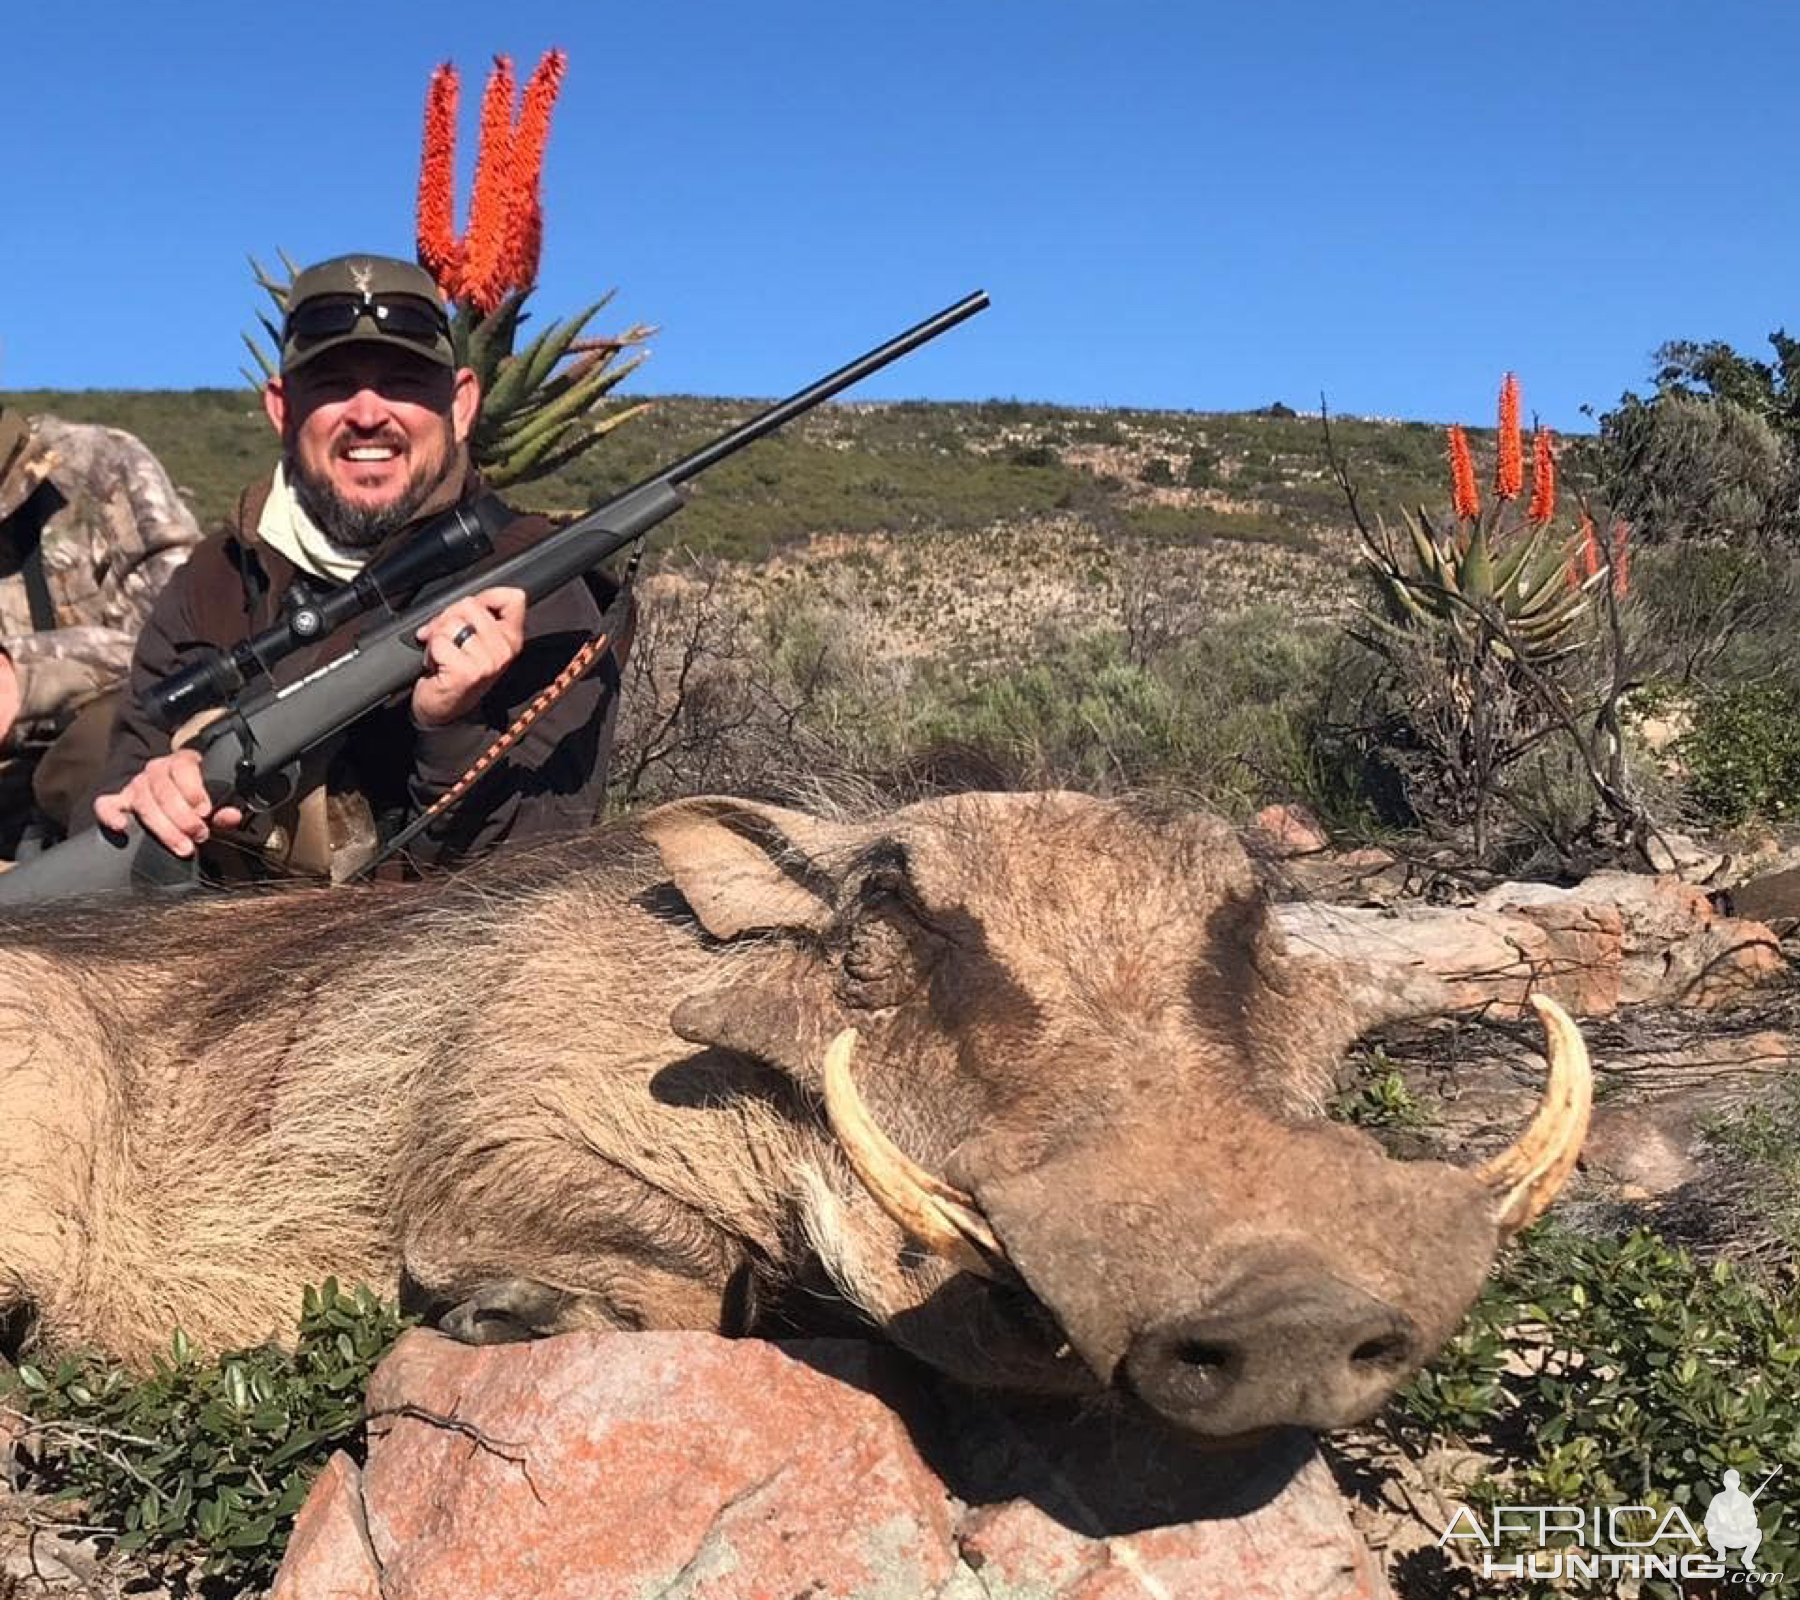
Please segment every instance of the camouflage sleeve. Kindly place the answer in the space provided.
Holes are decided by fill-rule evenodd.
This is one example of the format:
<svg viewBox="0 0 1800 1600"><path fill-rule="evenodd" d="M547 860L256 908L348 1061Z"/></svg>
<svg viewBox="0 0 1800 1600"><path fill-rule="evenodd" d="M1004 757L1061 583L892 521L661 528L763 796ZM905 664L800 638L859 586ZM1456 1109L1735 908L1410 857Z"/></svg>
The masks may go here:
<svg viewBox="0 0 1800 1600"><path fill-rule="evenodd" d="M180 642L204 639L204 632L195 617L190 595L196 572L209 570L206 555L216 551L216 544L206 546L198 564L180 569L153 602L149 618L138 637L127 677L127 691L120 699L102 772L94 793L116 793L154 757L168 754L172 745L168 734L155 724L144 708L150 688L189 661Z"/></svg>
<svg viewBox="0 0 1800 1600"><path fill-rule="evenodd" d="M20 722L54 732L88 699L117 685L125 676L138 634L158 593L202 536L197 523L156 458L140 441L121 431L42 418L33 426L55 458L50 475L63 503L46 524L42 538L46 574L59 626L39 633L24 627L0 635L0 649L12 658L20 678L23 703Z"/></svg>

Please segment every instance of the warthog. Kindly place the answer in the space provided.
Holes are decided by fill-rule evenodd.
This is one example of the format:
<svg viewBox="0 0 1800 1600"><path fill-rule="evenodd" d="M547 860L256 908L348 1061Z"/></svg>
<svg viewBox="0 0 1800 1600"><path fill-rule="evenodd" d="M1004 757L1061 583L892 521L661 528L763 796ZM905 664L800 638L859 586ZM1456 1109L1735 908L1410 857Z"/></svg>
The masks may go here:
<svg viewBox="0 0 1800 1600"><path fill-rule="evenodd" d="M1542 1206L1571 1168L1586 1118L1587 1067L1575 1029L1550 1008L1552 1092L1519 1144L1480 1170L1389 1160L1369 1137L1316 1114L1335 1056L1381 1011L1358 974L1286 950L1246 858L1222 821L1059 793L934 799L867 821L834 821L748 802L699 798L424 891L332 892L14 922L0 957L0 1302L34 1307L40 1337L144 1361L177 1324L215 1348L290 1328L302 1287L330 1275L402 1292L459 1336L480 1340L585 1327L755 1330L781 1302L835 1294L919 1356L970 1383L1052 1393L1128 1392L1188 1430L1227 1436L1286 1421L1326 1429L1365 1417L1456 1328L1503 1238Z"/></svg>

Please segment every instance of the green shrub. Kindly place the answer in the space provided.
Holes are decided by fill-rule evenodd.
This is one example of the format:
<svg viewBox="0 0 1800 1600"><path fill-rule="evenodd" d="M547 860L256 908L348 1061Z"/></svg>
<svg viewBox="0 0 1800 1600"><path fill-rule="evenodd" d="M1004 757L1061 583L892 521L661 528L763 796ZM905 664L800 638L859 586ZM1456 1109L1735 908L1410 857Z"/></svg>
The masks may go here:
<svg viewBox="0 0 1800 1600"><path fill-rule="evenodd" d="M1691 799L1710 817L1731 825L1754 815L1775 820L1800 806L1800 692L1786 682L1763 682L1723 688L1698 700L1693 729L1679 740L1675 749L1688 770Z"/></svg>
<svg viewBox="0 0 1800 1600"><path fill-rule="evenodd" d="M1317 547L1312 531L1281 514L1254 510L1218 510L1203 506L1194 507L1150 504L1131 506L1118 516L1118 525L1132 537L1150 543L1195 544L1214 538L1253 544L1272 544L1310 551Z"/></svg>
<svg viewBox="0 0 1800 1600"><path fill-rule="evenodd" d="M937 663L922 675L905 707L874 708L864 722L885 724L884 738L895 755L936 746L957 746L981 753L1025 783L1102 792L1156 789L1199 795L1232 814L1245 815L1273 797L1311 799L1315 788L1309 729L1322 690L1327 629L1296 629L1268 611L1221 618L1142 663L1130 660L1123 635L1101 630L1046 648L1030 664L978 679L948 663Z"/></svg>
<svg viewBox="0 0 1800 1600"><path fill-rule="evenodd" d="M1184 764L1185 733L1174 696L1155 673L1124 661L1110 636L1093 635L1051 652L1035 663L962 688L959 674L941 673L933 684L938 698L918 711L917 745L963 745L989 753L1023 774L1088 787L1129 786L1137 776Z"/></svg>
<svg viewBox="0 0 1800 1600"><path fill-rule="evenodd" d="M1383 1050L1377 1047L1358 1065L1355 1082L1340 1095L1330 1111L1336 1119L1367 1128L1404 1129L1421 1127L1430 1121L1428 1113L1413 1094L1404 1076Z"/></svg>
<svg viewBox="0 0 1800 1600"><path fill-rule="evenodd" d="M1154 456L1146 459L1140 474L1141 481L1146 485L1161 487L1172 487L1176 481L1172 464L1166 457Z"/></svg>
<svg viewBox="0 0 1800 1600"><path fill-rule="evenodd" d="M1676 540L1643 547L1634 563L1632 582L1643 616L1638 649L1645 673L1683 686L1738 683L1780 674L1791 660L1794 617L1800 604L1800 566L1793 552L1782 548L1733 546L1720 541Z"/></svg>
<svg viewBox="0 0 1800 1600"><path fill-rule="evenodd" d="M1766 414L1732 400L1671 391L1646 402L1632 397L1601 419L1602 460L1614 490L1613 510L1632 521L1644 539L1650 541L1713 536L1749 547L1793 531L1793 466L1790 447Z"/></svg>
<svg viewBox="0 0 1800 1600"><path fill-rule="evenodd" d="M1680 1509L1696 1529L1727 1468L1740 1472L1747 1494L1779 1467L1778 1484L1800 1482L1800 1289L1772 1290L1723 1261L1708 1267L1643 1230L1621 1238L1594 1238L1548 1224L1526 1234L1448 1349L1400 1395L1388 1415L1400 1433L1427 1439L1446 1435L1490 1455L1490 1468L1466 1496L1476 1511L1496 1505L1650 1505L1659 1518L1670 1506ZM1761 1571L1800 1571L1800 1522L1791 1493L1765 1496L1757 1506L1764 1539L1755 1564ZM1616 1577L1597 1591L1617 1593ZM1643 1592L1663 1593L1651 1579Z"/></svg>
<svg viewBox="0 0 1800 1600"><path fill-rule="evenodd" d="M374 1366L408 1324L363 1288L346 1295L330 1280L305 1294L298 1338L292 1352L269 1346L227 1353L215 1361L202 1361L179 1330L149 1376L140 1379L97 1357L70 1355L52 1366L22 1365L4 1402L29 1414L38 1429L37 1466L46 1487L83 1504L86 1521L115 1530L115 1549L142 1552L154 1567L180 1580L214 1579L235 1589L267 1584L280 1562L294 1516L315 1477L335 1449L360 1447L364 1391Z"/></svg>

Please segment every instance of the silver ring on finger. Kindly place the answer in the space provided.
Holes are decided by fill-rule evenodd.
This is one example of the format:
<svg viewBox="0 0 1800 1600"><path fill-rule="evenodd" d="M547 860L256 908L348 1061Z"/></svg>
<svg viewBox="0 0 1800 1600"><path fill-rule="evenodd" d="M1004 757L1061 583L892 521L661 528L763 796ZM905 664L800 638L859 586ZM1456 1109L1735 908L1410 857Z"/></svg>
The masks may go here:
<svg viewBox="0 0 1800 1600"><path fill-rule="evenodd" d="M477 631L473 624L465 623L451 638L450 642L453 647L459 649L465 647L469 639L473 637Z"/></svg>

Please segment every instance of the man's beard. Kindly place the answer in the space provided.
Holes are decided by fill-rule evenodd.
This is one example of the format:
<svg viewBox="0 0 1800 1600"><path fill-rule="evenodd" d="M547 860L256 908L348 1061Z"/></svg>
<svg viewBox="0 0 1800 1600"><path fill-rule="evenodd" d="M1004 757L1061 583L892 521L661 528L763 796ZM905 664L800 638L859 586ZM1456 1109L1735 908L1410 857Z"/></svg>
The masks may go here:
<svg viewBox="0 0 1800 1600"><path fill-rule="evenodd" d="M335 546L347 550L371 550L408 525L458 466L451 425L445 420L442 459L436 471L425 465L413 471L400 497L380 505L355 504L342 496L327 475L313 473L291 449L284 464L289 482L307 515Z"/></svg>

